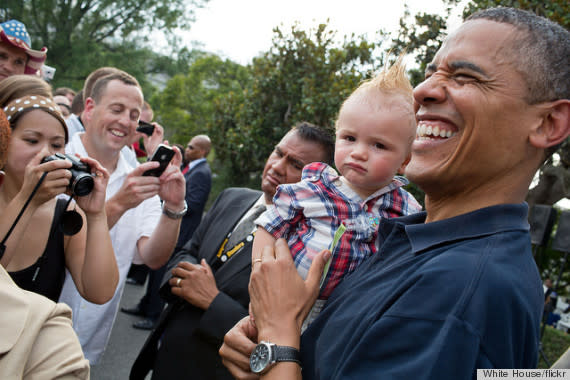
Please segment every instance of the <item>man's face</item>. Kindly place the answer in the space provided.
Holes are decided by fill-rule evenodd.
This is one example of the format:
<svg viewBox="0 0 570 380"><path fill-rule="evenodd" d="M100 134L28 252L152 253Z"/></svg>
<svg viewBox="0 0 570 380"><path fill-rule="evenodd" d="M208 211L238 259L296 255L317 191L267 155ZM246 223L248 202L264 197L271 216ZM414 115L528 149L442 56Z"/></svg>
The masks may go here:
<svg viewBox="0 0 570 380"><path fill-rule="evenodd" d="M190 162L203 157L203 156L204 151L199 148L199 144L196 138L194 136L189 142L186 147L184 156L186 161Z"/></svg>
<svg viewBox="0 0 570 380"><path fill-rule="evenodd" d="M321 146L317 143L303 140L294 130L285 135L281 141L276 146L266 162L262 175L261 189L264 193L267 202L271 202L276 191L276 187L281 184L295 183L300 181L303 167L308 164L313 162L322 161L325 155Z"/></svg>
<svg viewBox="0 0 570 380"><path fill-rule="evenodd" d="M417 136L412 146L412 158L406 169L406 175L426 191L427 196L441 194L451 195L468 194L480 188L487 189L498 178L504 178L515 171L528 153L528 132L531 126L537 122L537 108L526 103L527 87L523 77L517 69L514 53L509 48L514 38L521 36L511 25L484 20L473 20L465 23L454 33L449 36L428 67L425 81L414 90L418 121Z"/></svg>
<svg viewBox="0 0 570 380"><path fill-rule="evenodd" d="M24 74L27 61L28 57L24 50L21 49L4 42L0 42L0 81L10 76L20 74Z"/></svg>
<svg viewBox="0 0 570 380"><path fill-rule="evenodd" d="M91 98L87 98L85 112L87 126L86 130L90 140L93 145L103 152L108 150L114 152L118 151L131 141L135 133L143 102L143 96L141 91L137 86L125 84L119 80L111 80L106 87L98 103Z"/></svg>

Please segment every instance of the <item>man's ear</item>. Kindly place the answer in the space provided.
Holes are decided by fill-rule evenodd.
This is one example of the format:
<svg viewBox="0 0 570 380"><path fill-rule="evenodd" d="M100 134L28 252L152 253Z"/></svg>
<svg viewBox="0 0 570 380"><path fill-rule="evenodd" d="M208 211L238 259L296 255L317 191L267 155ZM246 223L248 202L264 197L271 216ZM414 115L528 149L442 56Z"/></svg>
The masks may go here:
<svg viewBox="0 0 570 380"><path fill-rule="evenodd" d="M85 105L84 110L82 114L84 121L89 122L91 118L93 110L96 105L94 99L90 97L85 100Z"/></svg>
<svg viewBox="0 0 570 380"><path fill-rule="evenodd" d="M538 148L544 149L562 143L570 134L570 100L562 99L546 104L545 107L542 119L542 123L536 126L531 132L529 138L532 145Z"/></svg>

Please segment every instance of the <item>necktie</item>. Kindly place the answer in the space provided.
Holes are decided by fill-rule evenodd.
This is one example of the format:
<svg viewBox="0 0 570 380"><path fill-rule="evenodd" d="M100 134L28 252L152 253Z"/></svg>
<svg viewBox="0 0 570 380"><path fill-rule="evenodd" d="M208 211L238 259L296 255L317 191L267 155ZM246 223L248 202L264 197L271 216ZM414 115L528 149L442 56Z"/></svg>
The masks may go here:
<svg viewBox="0 0 570 380"><path fill-rule="evenodd" d="M229 236L226 241L220 256L219 259L223 264L234 254L238 252L244 244L241 244L252 232L254 228L254 222L266 209L265 205L258 205L251 214L239 223Z"/></svg>

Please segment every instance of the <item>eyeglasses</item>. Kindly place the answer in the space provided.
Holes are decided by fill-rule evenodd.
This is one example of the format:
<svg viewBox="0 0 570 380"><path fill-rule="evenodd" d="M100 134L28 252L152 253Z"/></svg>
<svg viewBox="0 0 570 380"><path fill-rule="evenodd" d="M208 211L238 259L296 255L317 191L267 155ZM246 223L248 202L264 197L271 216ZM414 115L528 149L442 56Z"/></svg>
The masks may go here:
<svg viewBox="0 0 570 380"><path fill-rule="evenodd" d="M194 149L193 145L189 144L187 146L188 149L193 150Z"/></svg>

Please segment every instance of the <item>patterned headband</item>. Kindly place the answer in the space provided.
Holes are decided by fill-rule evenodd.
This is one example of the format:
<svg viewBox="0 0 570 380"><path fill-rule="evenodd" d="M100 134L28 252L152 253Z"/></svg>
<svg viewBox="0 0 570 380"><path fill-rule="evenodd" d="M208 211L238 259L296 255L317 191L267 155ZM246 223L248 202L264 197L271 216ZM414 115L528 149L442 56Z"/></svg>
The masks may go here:
<svg viewBox="0 0 570 380"><path fill-rule="evenodd" d="M16 99L9 103L4 109L7 119L13 128L15 122L22 114L35 109L39 109L48 113L57 119L61 124L65 133L65 142L68 143L68 132L66 124L61 114L53 100L49 98L37 95L33 95L31 96L27 96Z"/></svg>

